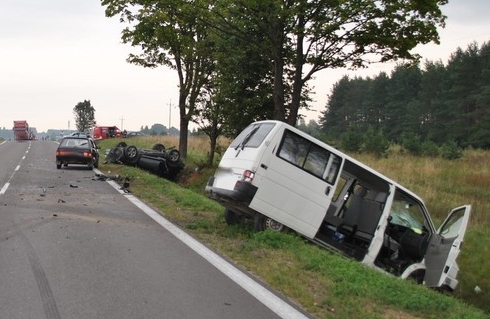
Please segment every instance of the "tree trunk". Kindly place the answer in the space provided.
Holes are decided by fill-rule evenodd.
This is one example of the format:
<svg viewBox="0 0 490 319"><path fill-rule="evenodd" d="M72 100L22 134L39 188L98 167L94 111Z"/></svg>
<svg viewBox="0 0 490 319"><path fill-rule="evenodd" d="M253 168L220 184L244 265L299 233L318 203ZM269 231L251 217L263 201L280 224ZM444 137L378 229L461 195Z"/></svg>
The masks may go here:
<svg viewBox="0 0 490 319"><path fill-rule="evenodd" d="M183 82L181 80L181 85L179 89L179 106L180 124L179 129L180 127L179 138L179 151L182 158L187 158L188 138L188 129L189 121L186 115L186 100L187 94L184 88Z"/></svg>
<svg viewBox="0 0 490 319"><path fill-rule="evenodd" d="M180 121L180 125L179 146L179 151L182 158L187 158L188 138L188 130L189 122L186 117L186 116L182 117L181 115Z"/></svg>
<svg viewBox="0 0 490 319"><path fill-rule="evenodd" d="M284 69L283 45L284 37L283 33L284 31L284 26L282 22L278 20L270 26L270 33L272 41L272 52L274 67L274 80L273 87L274 109L274 119L285 122L286 117L285 113L284 96L284 81L283 83Z"/></svg>
<svg viewBox="0 0 490 319"><path fill-rule="evenodd" d="M213 133L209 135L210 141L210 150L208 160L208 166L211 167L212 167L214 161L214 157L217 143L218 135L217 136L216 131L213 127Z"/></svg>
<svg viewBox="0 0 490 319"><path fill-rule="evenodd" d="M294 74L292 95L291 100L290 111L286 120L287 123L295 127L297 122L299 111L301 104L301 96L303 85L302 73L304 61L303 44L304 38L304 34L300 31L297 36L296 47L295 73ZM303 15L299 15L298 20L298 30L302 30L305 24Z"/></svg>
<svg viewBox="0 0 490 319"><path fill-rule="evenodd" d="M285 117L284 94L284 89L283 76L284 68L283 64L282 57L276 56L274 59L274 86L273 90L274 98L274 120L285 121Z"/></svg>

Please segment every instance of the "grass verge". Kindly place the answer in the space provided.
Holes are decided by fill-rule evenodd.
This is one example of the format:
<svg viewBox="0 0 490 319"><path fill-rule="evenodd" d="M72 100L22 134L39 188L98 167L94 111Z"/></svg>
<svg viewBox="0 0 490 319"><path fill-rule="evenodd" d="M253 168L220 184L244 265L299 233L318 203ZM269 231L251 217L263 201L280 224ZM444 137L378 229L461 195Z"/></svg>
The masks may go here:
<svg viewBox="0 0 490 319"><path fill-rule="evenodd" d="M250 225L227 226L224 221L221 206L205 197L202 192L206 178L214 173L212 169L195 170L201 159L195 160L191 156L186 160L187 168L179 185L133 167L112 164L100 166L103 172L130 177L130 191L157 210L168 219L187 231L202 242L231 260L243 269L256 276L318 318L400 318L404 319L419 318L489 318L488 314L462 300L466 295L458 293L458 298L450 297L410 282L382 274L357 262L347 259L311 244L293 233L277 233L269 232L255 233ZM477 249L485 249L490 241L483 228L472 225L467 235L467 243L459 260L462 271L460 275L467 274L474 257L483 255L472 253ZM113 140L101 143L102 149L112 147L118 142ZM473 275L470 270L468 277L460 276L462 282ZM476 274L478 282L487 277ZM147 146L137 146L150 148L152 142L145 141ZM381 167L380 172L387 168L388 163ZM481 285L484 293L489 286ZM393 160L399 163L400 157ZM471 303L478 304L473 298ZM429 164L437 166L441 164ZM483 309L486 303L482 303Z"/></svg>

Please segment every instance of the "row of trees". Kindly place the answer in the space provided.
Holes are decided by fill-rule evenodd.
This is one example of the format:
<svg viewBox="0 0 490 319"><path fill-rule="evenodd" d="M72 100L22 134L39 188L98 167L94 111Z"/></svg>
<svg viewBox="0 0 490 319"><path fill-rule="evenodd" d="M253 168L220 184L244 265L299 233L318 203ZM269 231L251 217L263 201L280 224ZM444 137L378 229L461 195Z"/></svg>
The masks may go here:
<svg viewBox="0 0 490 319"><path fill-rule="evenodd" d="M336 1L312 0L102 0L107 17L118 17L126 26L122 32L122 41L138 48L138 53L128 55L128 62L151 68L162 66L174 69L179 80L180 152L185 157L187 153L187 133L190 120L198 123L211 138L211 161L215 141L220 134L233 135L251 122L266 118L280 120L296 125L300 108L308 107L309 81L316 72L329 68L344 67L358 68L373 62L400 59L417 61L418 57L410 52L418 43L438 42L437 26L444 26L445 17L438 8L448 0L358 0Z"/></svg>
<svg viewBox="0 0 490 319"><path fill-rule="evenodd" d="M384 72L372 78L345 77L335 84L325 109L320 119L321 131L328 136L339 136L339 132L361 135L371 129L381 133L390 141L398 143L430 142L440 146L448 141L454 141L460 147L490 148L490 43L485 43L480 47L474 42L465 50L460 48L451 55L446 65L439 61L434 62L426 61L422 69L419 65L411 66L398 65L389 76Z"/></svg>

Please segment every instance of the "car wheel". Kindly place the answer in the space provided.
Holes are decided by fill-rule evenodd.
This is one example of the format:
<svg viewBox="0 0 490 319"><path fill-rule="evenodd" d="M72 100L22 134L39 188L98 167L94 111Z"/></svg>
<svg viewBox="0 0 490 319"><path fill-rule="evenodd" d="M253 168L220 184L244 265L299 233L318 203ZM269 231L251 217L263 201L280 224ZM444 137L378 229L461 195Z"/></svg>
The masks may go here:
<svg viewBox="0 0 490 319"><path fill-rule="evenodd" d="M138 149L134 146L130 145L132 146L127 146L124 150L125 162L132 164L136 164L138 161L139 157L139 153Z"/></svg>
<svg viewBox="0 0 490 319"><path fill-rule="evenodd" d="M155 144L152 148L152 150L156 150L161 152L165 152L165 148L163 144Z"/></svg>
<svg viewBox="0 0 490 319"><path fill-rule="evenodd" d="M170 151L168 155L168 158L170 162L175 163L179 161L180 157L180 152L174 149Z"/></svg>
<svg viewBox="0 0 490 319"><path fill-rule="evenodd" d="M254 229L257 231L263 231L269 229L273 231L280 232L284 232L287 228L287 227L271 218L265 216L261 214L257 214L254 218Z"/></svg>
<svg viewBox="0 0 490 319"><path fill-rule="evenodd" d="M56 165L57 169L61 169L62 165L60 164L58 164Z"/></svg>

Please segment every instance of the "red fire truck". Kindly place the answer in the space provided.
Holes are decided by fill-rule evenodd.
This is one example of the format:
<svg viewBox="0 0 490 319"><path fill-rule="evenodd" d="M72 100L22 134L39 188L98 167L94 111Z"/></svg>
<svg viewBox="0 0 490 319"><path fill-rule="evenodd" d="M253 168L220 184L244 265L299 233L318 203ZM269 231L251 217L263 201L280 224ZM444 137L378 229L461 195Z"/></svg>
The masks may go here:
<svg viewBox="0 0 490 319"><path fill-rule="evenodd" d="M97 140L111 138L119 138L124 137L123 134L119 128L115 126L95 126L93 129L93 139Z"/></svg>

